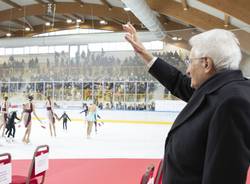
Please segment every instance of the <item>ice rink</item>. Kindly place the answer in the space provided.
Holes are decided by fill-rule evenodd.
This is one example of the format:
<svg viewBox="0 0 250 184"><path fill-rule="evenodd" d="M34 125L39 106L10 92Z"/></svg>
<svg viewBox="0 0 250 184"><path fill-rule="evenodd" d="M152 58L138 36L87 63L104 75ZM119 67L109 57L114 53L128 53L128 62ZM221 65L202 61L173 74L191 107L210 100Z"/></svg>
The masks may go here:
<svg viewBox="0 0 250 184"><path fill-rule="evenodd" d="M46 129L41 128L40 124L35 120L33 120L31 136L30 138L31 142L30 144L23 144L21 140L24 134L25 129L22 122L20 127L16 126L16 136L13 142L9 143L3 138L0 139L0 147L1 153L7 152L12 154L12 159L31 159L36 146L44 144L48 144L50 148L50 159L83 158L162 158L163 156L164 144L167 134L171 127L171 123L177 114L178 113L156 112L145 112L123 111L116 112L110 111L99 112L103 118L104 122L104 125L98 127L98 131L96 134L93 127L91 139L86 139L86 125L84 122L84 115L80 115L78 110L66 110L73 122L68 122L68 130L63 130L62 121L56 121L57 137L50 137L48 125L46 119L45 110L41 109L37 111L38 116L42 119L46 126ZM59 115L65 110L55 110ZM119 119L123 119L123 121L119 123Z"/></svg>

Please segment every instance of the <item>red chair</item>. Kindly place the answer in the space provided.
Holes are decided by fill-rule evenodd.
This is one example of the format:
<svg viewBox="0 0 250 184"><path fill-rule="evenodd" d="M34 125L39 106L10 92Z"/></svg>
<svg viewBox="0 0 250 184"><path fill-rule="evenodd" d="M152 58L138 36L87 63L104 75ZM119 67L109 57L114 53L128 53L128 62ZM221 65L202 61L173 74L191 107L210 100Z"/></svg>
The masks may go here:
<svg viewBox="0 0 250 184"><path fill-rule="evenodd" d="M157 172L156 173L155 180L154 184L162 184L163 169L163 160L161 160L158 166Z"/></svg>
<svg viewBox="0 0 250 184"><path fill-rule="evenodd" d="M29 170L27 178L26 176L22 176L16 175L12 176L12 184L38 184L38 179L42 178L40 183L43 184L45 179L46 171L47 170L41 170L40 172L36 172L36 163L38 166L38 158L44 154L48 154L49 152L49 146L47 145L40 145L42 146L38 146L35 151L33 157ZM46 161L48 161L47 159Z"/></svg>
<svg viewBox="0 0 250 184"><path fill-rule="evenodd" d="M12 164L11 163L11 155L8 153L3 153L5 154L0 154L0 169L1 167L5 167L9 164ZM12 182L10 181L11 179L11 165L10 166L10 168L9 173L5 173L7 174L3 176L3 174L0 179L0 183L4 182L5 183L7 179L7 182ZM3 180L5 181L2 181Z"/></svg>
<svg viewBox="0 0 250 184"><path fill-rule="evenodd" d="M155 166L154 168L154 165L150 164L147 168L145 173L143 175L141 179L141 180L140 184L148 184L148 182L151 181L149 180L153 178L154 170Z"/></svg>
<svg viewBox="0 0 250 184"><path fill-rule="evenodd" d="M163 166L163 160L161 160L159 164L156 172L155 177L154 176L154 169L155 169L154 165L150 164L147 168L145 173L143 175L141 179L141 180L140 184L148 184L151 179L152 179L153 183L154 184L162 184Z"/></svg>
<svg viewBox="0 0 250 184"><path fill-rule="evenodd" d="M247 175L246 184L250 184L250 166L249 166Z"/></svg>

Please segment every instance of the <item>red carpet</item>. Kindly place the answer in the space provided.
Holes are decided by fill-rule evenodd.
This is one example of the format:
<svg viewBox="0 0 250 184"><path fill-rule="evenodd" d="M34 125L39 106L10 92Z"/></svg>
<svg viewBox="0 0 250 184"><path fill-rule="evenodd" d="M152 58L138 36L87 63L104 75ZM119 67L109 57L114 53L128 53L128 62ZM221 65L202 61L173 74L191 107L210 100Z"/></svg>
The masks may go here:
<svg viewBox="0 0 250 184"><path fill-rule="evenodd" d="M145 171L146 167L151 163L158 166L159 160L157 159L50 159L49 164L49 169L46 176L45 183L48 184L138 184L142 175ZM13 175L27 175L30 162L29 160L12 160L13 166Z"/></svg>

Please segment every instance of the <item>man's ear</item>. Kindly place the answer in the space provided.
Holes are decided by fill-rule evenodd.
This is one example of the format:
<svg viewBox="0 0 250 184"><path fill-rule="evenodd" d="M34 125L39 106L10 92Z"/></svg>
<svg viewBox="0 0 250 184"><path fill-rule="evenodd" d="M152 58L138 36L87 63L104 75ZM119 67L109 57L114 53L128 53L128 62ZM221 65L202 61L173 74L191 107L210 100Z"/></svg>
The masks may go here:
<svg viewBox="0 0 250 184"><path fill-rule="evenodd" d="M205 58L203 63L204 69L205 67L206 72L210 72L214 70L214 66L213 62L211 58Z"/></svg>

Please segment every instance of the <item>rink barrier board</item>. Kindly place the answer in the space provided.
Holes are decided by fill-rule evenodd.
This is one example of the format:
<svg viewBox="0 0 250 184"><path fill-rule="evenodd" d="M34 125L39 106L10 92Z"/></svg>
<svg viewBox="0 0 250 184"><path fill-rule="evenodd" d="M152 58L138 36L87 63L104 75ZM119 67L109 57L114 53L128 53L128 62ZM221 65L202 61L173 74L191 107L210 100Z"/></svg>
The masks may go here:
<svg viewBox="0 0 250 184"><path fill-rule="evenodd" d="M119 123L136 124L147 124L164 125L169 125L173 124L173 122L159 121L149 121L133 120L114 120L104 119L100 119L102 120L97 120L97 122L112 123ZM72 118L74 119L70 119L74 122L78 122L82 123L86 120L78 118ZM46 121L47 121L47 118L40 118L41 120ZM33 121L37 119L36 118L32 118ZM60 122L62 122L61 120ZM69 120L68 122L70 122Z"/></svg>

